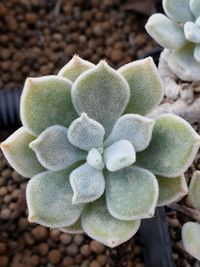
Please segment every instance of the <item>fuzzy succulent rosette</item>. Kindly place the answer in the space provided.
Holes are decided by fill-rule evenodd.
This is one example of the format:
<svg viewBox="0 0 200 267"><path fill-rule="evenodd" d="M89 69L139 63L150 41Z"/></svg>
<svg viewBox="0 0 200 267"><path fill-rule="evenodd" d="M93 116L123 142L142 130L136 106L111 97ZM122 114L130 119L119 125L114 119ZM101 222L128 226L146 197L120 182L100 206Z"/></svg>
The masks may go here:
<svg viewBox="0 0 200 267"><path fill-rule="evenodd" d="M126 241L134 235L139 227L141 219L152 217L156 206L160 206L177 200L187 193L187 187L183 173L191 164L196 154L200 144L200 137L186 121L174 115L163 115L154 121L143 116L160 103L163 97L163 87L157 70L151 58L138 61L126 65L115 71L103 60L96 66L75 56L70 62L62 68L58 75L27 79L22 93L20 110L23 126L2 143L1 147L6 157L15 170L25 177L31 178L27 186L26 195L30 222L35 222L48 227L60 229L65 232L74 233L85 232L91 237L111 247L116 246Z"/></svg>

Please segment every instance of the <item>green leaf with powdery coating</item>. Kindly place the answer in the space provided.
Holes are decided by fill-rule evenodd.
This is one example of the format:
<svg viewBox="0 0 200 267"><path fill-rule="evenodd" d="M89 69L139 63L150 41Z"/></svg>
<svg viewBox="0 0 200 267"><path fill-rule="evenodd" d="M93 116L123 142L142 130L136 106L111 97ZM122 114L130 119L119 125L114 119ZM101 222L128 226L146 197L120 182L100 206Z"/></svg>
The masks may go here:
<svg viewBox="0 0 200 267"><path fill-rule="evenodd" d="M200 171L195 171L192 177L192 179L190 183L189 190L189 197L190 201L194 208L200 211Z"/></svg>
<svg viewBox="0 0 200 267"><path fill-rule="evenodd" d="M154 123L154 121L152 120L136 114L125 114L118 119L113 128L111 133L106 140L104 144L106 146L108 146L120 140L124 139L130 141L133 145L135 149L136 152L144 150L149 144L150 140L151 140Z"/></svg>
<svg viewBox="0 0 200 267"><path fill-rule="evenodd" d="M122 76L109 66L105 61L101 61L97 66L80 75L76 80L72 87L72 98L74 106L78 113L80 114L84 112L91 118L102 124L106 131L107 136L112 128L115 122L124 111L129 100L130 90L127 82Z"/></svg>
<svg viewBox="0 0 200 267"><path fill-rule="evenodd" d="M49 127L39 135L40 136L29 144L30 148L34 150L39 161L45 168L49 170L56 171L64 169L77 162L81 160L86 159L87 153L71 145L68 139L68 129L63 126L58 125L54 125Z"/></svg>
<svg viewBox="0 0 200 267"><path fill-rule="evenodd" d="M118 73L121 73L127 81L129 85L131 93L130 99L126 109L124 113L133 113L137 114L144 115L148 113L155 107L160 103L163 98L164 94L164 88L158 71L151 57L145 59L136 61L125 65L118 70Z"/></svg>
<svg viewBox="0 0 200 267"><path fill-rule="evenodd" d="M27 185L26 194L29 216L29 221L37 223L47 227L56 228L60 228L74 224L79 218L83 208L83 204L74 205L72 202L73 192L71 188L69 180L69 176L74 167L72 167L67 169L55 172L47 171L37 175L32 178Z"/></svg>
<svg viewBox="0 0 200 267"><path fill-rule="evenodd" d="M68 137L70 142L75 146L81 149L88 151L93 148L96 147L102 147L105 133L105 131L102 125L96 121L92 119L89 118L86 113L82 113L80 117L72 122L73 123L69 126L68 133Z"/></svg>
<svg viewBox="0 0 200 267"><path fill-rule="evenodd" d="M192 44L188 44L188 45L177 51L170 51L170 53L168 59L168 64L172 71L181 79L187 81L199 81L200 73L200 63L195 60L194 55L194 51L195 45Z"/></svg>
<svg viewBox="0 0 200 267"><path fill-rule="evenodd" d="M74 55L72 59L59 71L58 76L66 78L74 82L79 75L84 72L88 70L89 69L93 68L95 65L88 61L84 60L77 55Z"/></svg>
<svg viewBox="0 0 200 267"><path fill-rule="evenodd" d="M82 227L80 217L79 220L74 224L70 226L59 229L60 231L71 234L80 234L84 233L84 231Z"/></svg>
<svg viewBox="0 0 200 267"><path fill-rule="evenodd" d="M173 202L177 202L178 201L188 193L188 189L186 181L184 175L180 175L182 176L174 177L170 177L156 176L159 186L159 196L157 206L162 206L167 205Z"/></svg>
<svg viewBox="0 0 200 267"><path fill-rule="evenodd" d="M83 211L81 219L82 226L87 235L96 240L111 248L115 247L128 240L136 233L139 228L140 224L140 220L134 221L126 221L118 220L111 216L108 211L105 203L104 196L93 203L86 205Z"/></svg>
<svg viewBox="0 0 200 267"><path fill-rule="evenodd" d="M74 194L72 200L73 204L82 203L87 203L95 200L99 198L104 192L105 186L105 182L102 170L98 170L92 167L87 163L86 163L71 172L70 177L70 181Z"/></svg>
<svg viewBox="0 0 200 267"><path fill-rule="evenodd" d="M196 18L198 18L200 15L200 1L198 0L190 0L190 9Z"/></svg>
<svg viewBox="0 0 200 267"><path fill-rule="evenodd" d="M71 89L72 83L67 79L51 75L53 76L46 76L38 78L28 78L25 83L21 98L20 109L20 113L22 122L29 132L35 135L38 135L49 126L57 124L65 126L69 126L69 125L77 116L72 104L71 97Z"/></svg>
<svg viewBox="0 0 200 267"><path fill-rule="evenodd" d="M6 158L11 166L20 174L25 177L30 178L35 175L41 172L45 171L45 170L41 165L37 159L35 154L29 147L29 143L33 141L35 138L34 136L28 133L24 127L21 127L8 138L3 142L1 144L1 148Z"/></svg>
<svg viewBox="0 0 200 267"><path fill-rule="evenodd" d="M114 173L108 172L105 174L106 180L106 200L108 209L111 215L116 218L122 220L134 220L152 217L157 203L158 197L158 184L156 178L152 173L147 170L140 168L131 166L119 171Z"/></svg>
<svg viewBox="0 0 200 267"><path fill-rule="evenodd" d="M192 222L188 222L184 224L182 230L182 238L184 247L187 252L191 255L198 260L200 260L200 224Z"/></svg>
<svg viewBox="0 0 200 267"><path fill-rule="evenodd" d="M194 23L192 22L186 22L184 25L184 30L185 36L187 40L193 43L198 43L196 44L200 43L200 27Z"/></svg>
<svg viewBox="0 0 200 267"><path fill-rule="evenodd" d="M173 21L164 15L159 13L151 16L148 21L145 27L150 36L153 38L162 46L169 49L175 49L175 50L179 49L185 45L186 41L184 34L183 27L177 23Z"/></svg>
<svg viewBox="0 0 200 267"><path fill-rule="evenodd" d="M154 127L151 141L147 149L141 152L137 153L137 159L136 164L149 170L156 174L168 177L173 177L178 176L183 174L191 164L195 157L199 148L200 144L200 137L191 126L191 125L181 118L172 114L164 114L159 117L156 121Z"/></svg>
<svg viewBox="0 0 200 267"><path fill-rule="evenodd" d="M191 14L190 5L190 0L163 0L163 8L166 14L172 19L178 22L182 22L191 21L194 19L192 12Z"/></svg>
<svg viewBox="0 0 200 267"><path fill-rule="evenodd" d="M195 46L194 53L194 57L196 61L200 64L200 44L198 44Z"/></svg>

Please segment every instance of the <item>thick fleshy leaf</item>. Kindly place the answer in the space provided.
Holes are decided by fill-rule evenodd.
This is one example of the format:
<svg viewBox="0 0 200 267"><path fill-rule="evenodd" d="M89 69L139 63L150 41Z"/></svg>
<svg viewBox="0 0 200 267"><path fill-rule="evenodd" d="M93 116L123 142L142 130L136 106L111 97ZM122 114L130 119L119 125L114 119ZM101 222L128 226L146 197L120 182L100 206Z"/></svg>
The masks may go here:
<svg viewBox="0 0 200 267"><path fill-rule="evenodd" d="M115 173L107 172L105 176L106 178L106 200L108 209L112 216L118 219L125 220L133 220L146 218L153 217L158 198L158 184L156 178L152 173L147 170L140 168L131 166L133 167L128 167Z"/></svg>
<svg viewBox="0 0 200 267"><path fill-rule="evenodd" d="M84 231L81 224L81 220L79 219L76 223L67 227L66 227L59 229L60 231L71 234L80 234L84 233Z"/></svg>
<svg viewBox="0 0 200 267"><path fill-rule="evenodd" d="M198 44L195 46L194 53L194 57L196 61L200 64L200 44Z"/></svg>
<svg viewBox="0 0 200 267"><path fill-rule="evenodd" d="M136 233L139 228L140 224L140 220L134 221L124 221L116 219L109 214L111 213L108 212L104 198L103 197L92 203L86 205L83 211L81 219L82 226L87 235L111 248L115 247L128 240Z"/></svg>
<svg viewBox="0 0 200 267"><path fill-rule="evenodd" d="M156 106L160 103L164 95L164 89L163 84L159 75L159 73L151 57L145 59L136 61L131 63L127 64L119 69L118 72L121 73L128 82L131 92L131 96L128 104L126 109L124 113L133 113L143 115L147 114L149 112Z"/></svg>
<svg viewBox="0 0 200 267"><path fill-rule="evenodd" d="M26 131L24 127L22 127L19 129L3 142L1 144L1 148L6 158L12 167L20 174L25 177L30 178L39 173L44 171L45 170L40 164L36 157L35 153L29 148L29 143L33 141L36 138L30 134Z"/></svg>
<svg viewBox="0 0 200 267"><path fill-rule="evenodd" d="M200 27L195 24L196 23L190 22L186 22L184 25L184 31L186 39L191 42L196 43L200 43Z"/></svg>
<svg viewBox="0 0 200 267"><path fill-rule="evenodd" d="M105 131L102 125L96 121L92 119L89 118L86 113L83 113L79 118L73 121L68 130L68 137L70 142L75 146L81 149L88 151L93 148L96 147L102 147Z"/></svg>
<svg viewBox="0 0 200 267"><path fill-rule="evenodd" d="M190 9L196 18L198 18L200 15L200 1L198 0L190 0Z"/></svg>
<svg viewBox="0 0 200 267"><path fill-rule="evenodd" d="M177 23L173 21L164 15L162 14L153 14L149 19L145 27L150 36L154 39L162 46L169 49L178 49L184 46L186 42L186 40L184 34L183 27Z"/></svg>
<svg viewBox="0 0 200 267"><path fill-rule="evenodd" d="M137 153L137 159L136 164L149 170L156 174L168 177L175 177L183 174L191 164L195 157L198 150L200 146L200 137L191 126L190 124L183 119L175 115L171 114L164 114L159 117L156 121L154 127L151 141L147 149L141 152Z"/></svg>
<svg viewBox="0 0 200 267"><path fill-rule="evenodd" d="M48 227L55 228L59 228L71 225L75 223L79 218L83 208L83 204L72 204L72 200L73 194L69 180L69 176L73 168L69 168L64 170L53 172L47 171L37 175L32 178L29 182L27 186L26 192L26 196L29 214L29 221L37 223Z"/></svg>
<svg viewBox="0 0 200 267"><path fill-rule="evenodd" d="M184 175L180 175L182 176L174 177L168 177L158 176L156 177L158 181L159 187L159 196L157 206L162 206L170 204L170 203L179 201L180 199L188 193L188 189L186 181Z"/></svg>
<svg viewBox="0 0 200 267"><path fill-rule="evenodd" d="M192 177L192 178L189 188L189 198L194 208L200 211L200 171L195 171Z"/></svg>
<svg viewBox="0 0 200 267"><path fill-rule="evenodd" d="M127 81L118 73L113 69L107 65L106 61L101 61L97 66L80 75L75 82L72 87L72 98L74 106L79 114L83 112L87 113L89 117L97 121L103 125L105 129L107 135L111 130L113 125L118 118L124 111L129 100L130 90Z"/></svg>
<svg viewBox="0 0 200 267"><path fill-rule="evenodd" d="M108 137L105 142L105 146L108 146L120 140L124 139L130 141L133 145L135 149L136 152L144 150L149 144L150 140L151 140L154 123L154 120L135 114L125 114L118 119L113 128L111 133Z"/></svg>
<svg viewBox="0 0 200 267"><path fill-rule="evenodd" d="M72 59L59 71L58 76L66 78L74 82L78 76L82 73L95 66L95 65L91 63L88 61L84 60L77 55L74 55Z"/></svg>
<svg viewBox="0 0 200 267"><path fill-rule="evenodd" d="M102 170L97 170L92 167L87 163L85 163L73 171L70 175L70 182L74 193L72 201L74 204L81 203L87 203L95 200L99 198L104 192L105 186L105 182Z"/></svg>
<svg viewBox="0 0 200 267"><path fill-rule="evenodd" d="M200 63L195 60L194 55L194 50L195 46L191 44L184 47L178 51L170 53L168 59L168 64L171 70L181 79L187 81L199 81L200 79Z"/></svg>
<svg viewBox="0 0 200 267"><path fill-rule="evenodd" d="M40 136L29 144L30 148L34 150L39 161L46 169L54 171L60 170L66 168L75 163L86 158L87 154L83 151L73 146L68 140L68 129L63 126L58 125L54 125L49 127L39 135Z"/></svg>
<svg viewBox="0 0 200 267"><path fill-rule="evenodd" d="M172 19L178 22L182 22L191 21L194 19L192 14L190 10L190 0L163 0L163 7L166 14Z"/></svg>
<svg viewBox="0 0 200 267"><path fill-rule="evenodd" d="M191 255L198 260L200 260L200 224L192 222L188 222L184 224L182 230L182 238L184 247L187 252Z"/></svg>
<svg viewBox="0 0 200 267"><path fill-rule="evenodd" d="M72 104L71 97L71 89L72 83L67 79L51 75L53 76L46 76L38 78L29 78L26 80L24 88L22 94L20 106L20 111L21 119L23 124L31 134L38 135L49 126L57 124L65 126L69 126L69 125L77 116Z"/></svg>
<svg viewBox="0 0 200 267"><path fill-rule="evenodd" d="M90 150L87 157L87 163L94 168L99 169L103 169L105 165L104 164L103 160L102 155L98 149L94 148Z"/></svg>
<svg viewBox="0 0 200 267"><path fill-rule="evenodd" d="M104 152L103 156L106 167L109 171L114 172L129 166L133 164L135 162L136 158L135 150L132 144L127 140L121 140L117 142L108 147L104 150Z"/></svg>

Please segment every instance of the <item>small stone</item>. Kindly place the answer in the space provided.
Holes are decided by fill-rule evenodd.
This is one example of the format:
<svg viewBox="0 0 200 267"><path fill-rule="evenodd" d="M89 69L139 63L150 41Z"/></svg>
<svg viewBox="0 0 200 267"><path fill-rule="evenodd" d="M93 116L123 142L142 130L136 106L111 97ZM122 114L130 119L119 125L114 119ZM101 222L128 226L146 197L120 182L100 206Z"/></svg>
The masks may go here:
<svg viewBox="0 0 200 267"><path fill-rule="evenodd" d="M75 256L78 252L78 248L76 244L71 244L67 247L66 251L67 249L67 254L70 256Z"/></svg>
<svg viewBox="0 0 200 267"><path fill-rule="evenodd" d="M89 267L101 267L100 263L95 260L94 260L90 263Z"/></svg>
<svg viewBox="0 0 200 267"><path fill-rule="evenodd" d="M90 255L91 255L92 252L90 246L87 244L85 244L81 246L80 251L82 255L86 257Z"/></svg>
<svg viewBox="0 0 200 267"><path fill-rule="evenodd" d="M0 254L4 254L2 253L6 252L7 247L6 243L0 242Z"/></svg>
<svg viewBox="0 0 200 267"><path fill-rule="evenodd" d="M39 264L40 260L38 255L32 255L30 258L29 263L30 261L31 266L37 266Z"/></svg>
<svg viewBox="0 0 200 267"><path fill-rule="evenodd" d="M24 239L26 243L26 244L31 246L32 245L36 242L35 241L31 235L27 232L25 232L24 235Z"/></svg>
<svg viewBox="0 0 200 267"><path fill-rule="evenodd" d="M0 214L0 218L3 220L8 220L10 218L11 214L11 213L10 209L6 208L2 210Z"/></svg>
<svg viewBox="0 0 200 267"><path fill-rule="evenodd" d="M24 180L24 178L15 171L13 171L11 175L14 181L16 182L20 182Z"/></svg>
<svg viewBox="0 0 200 267"><path fill-rule="evenodd" d="M72 240L72 236L71 235L66 233L62 233L59 238L61 242L65 245L66 245L70 244Z"/></svg>
<svg viewBox="0 0 200 267"><path fill-rule="evenodd" d="M6 255L2 255L1 257L0 255L0 267L7 267L9 262L9 260L7 256Z"/></svg>
<svg viewBox="0 0 200 267"><path fill-rule="evenodd" d="M19 189L14 189L14 191L12 191L11 195L13 199L17 199L20 195L22 191Z"/></svg>
<svg viewBox="0 0 200 267"><path fill-rule="evenodd" d="M110 55L113 62L116 63L120 63L121 59L122 61L123 55L123 54L121 50L114 50L116 49L112 50L111 55Z"/></svg>
<svg viewBox="0 0 200 267"><path fill-rule="evenodd" d="M41 241L46 239L48 235L48 233L47 229L42 226L37 226L34 228L33 229L31 233L34 238L38 241Z"/></svg>
<svg viewBox="0 0 200 267"><path fill-rule="evenodd" d="M83 235L77 234L76 234L73 239L74 243L78 245L79 246L83 243L84 239Z"/></svg>
<svg viewBox="0 0 200 267"><path fill-rule="evenodd" d="M10 178L11 177L11 173L10 169L6 169L1 172L2 177L6 178Z"/></svg>
<svg viewBox="0 0 200 267"><path fill-rule="evenodd" d="M69 267L73 265L74 263L74 259L70 257L65 257L62 262L62 266L65 267Z"/></svg>
<svg viewBox="0 0 200 267"><path fill-rule="evenodd" d="M104 245L99 242L95 240L92 240L90 244L91 250L94 252L98 254L100 254L104 251L105 247Z"/></svg>
<svg viewBox="0 0 200 267"><path fill-rule="evenodd" d="M80 266L81 267L89 267L90 263L90 261L88 260L84 260Z"/></svg>
<svg viewBox="0 0 200 267"><path fill-rule="evenodd" d="M42 243L38 245L39 254L42 256L44 256L48 253L49 249L48 245L46 243Z"/></svg>
<svg viewBox="0 0 200 267"><path fill-rule="evenodd" d="M97 258L98 263L99 262L101 266L104 266L106 264L106 260L107 260L106 256L102 254L103 255L98 255Z"/></svg>
<svg viewBox="0 0 200 267"><path fill-rule="evenodd" d="M59 239L59 237L61 233L60 231L56 229L52 229L50 232L50 236L53 241L58 241Z"/></svg>
<svg viewBox="0 0 200 267"><path fill-rule="evenodd" d="M28 222L26 218L21 217L18 222L18 226L20 230L25 230L28 226Z"/></svg>
<svg viewBox="0 0 200 267"><path fill-rule="evenodd" d="M139 246L135 246L133 250L133 254L136 256L140 255L141 251L141 247Z"/></svg>
<svg viewBox="0 0 200 267"><path fill-rule="evenodd" d="M34 14L30 13L26 13L25 18L27 23L31 25L31 24L35 24L37 20L37 16Z"/></svg>
<svg viewBox="0 0 200 267"><path fill-rule="evenodd" d="M49 261L51 264L55 264L59 263L61 259L61 255L60 251L56 249L52 249L48 254L48 256L47 256Z"/></svg>
<svg viewBox="0 0 200 267"><path fill-rule="evenodd" d="M0 195L1 197L5 196L8 192L7 187L3 186L5 187L1 187L0 190Z"/></svg>

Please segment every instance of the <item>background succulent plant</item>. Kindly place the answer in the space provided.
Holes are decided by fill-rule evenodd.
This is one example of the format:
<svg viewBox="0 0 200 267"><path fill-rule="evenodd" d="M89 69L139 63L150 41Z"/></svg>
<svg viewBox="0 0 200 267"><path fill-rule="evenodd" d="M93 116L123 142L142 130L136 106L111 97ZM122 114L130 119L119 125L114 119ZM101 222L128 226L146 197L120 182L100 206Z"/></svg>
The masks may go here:
<svg viewBox="0 0 200 267"><path fill-rule="evenodd" d="M153 216L155 207L175 201L187 193L187 187L183 173L189 166L193 160L200 145L200 137L186 121L174 115L163 115L154 121L144 116L160 103L163 97L163 86L156 68L151 58L130 63L115 71L103 60L96 66L75 56L56 76L47 76L39 78L27 78L21 98L21 105L20 109L23 126L2 143L1 147L10 164L23 176L31 178L27 186L26 194L29 213L29 221L38 223L51 228L58 228L65 232L75 233L84 231L91 237L111 247L116 246L127 240L135 234L139 227L141 219Z"/></svg>
<svg viewBox="0 0 200 267"><path fill-rule="evenodd" d="M166 49L166 56L168 65L170 68L180 79L188 81L200 81L200 0L163 0L163 7L165 12L167 16L160 14L155 14L150 17L146 25L146 29L149 34L162 46Z"/></svg>

